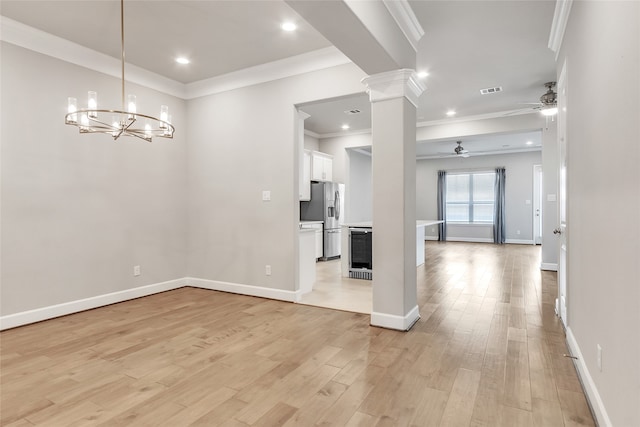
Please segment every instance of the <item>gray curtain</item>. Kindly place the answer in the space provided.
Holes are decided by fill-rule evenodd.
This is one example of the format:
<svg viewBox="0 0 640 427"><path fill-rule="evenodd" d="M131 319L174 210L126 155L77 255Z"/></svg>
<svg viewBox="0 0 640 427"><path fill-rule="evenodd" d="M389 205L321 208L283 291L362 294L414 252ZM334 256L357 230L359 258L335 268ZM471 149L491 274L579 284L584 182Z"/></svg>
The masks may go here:
<svg viewBox="0 0 640 427"><path fill-rule="evenodd" d="M437 219L445 221L439 225L439 234L438 241L446 241L446 171L442 171L438 171L437 198Z"/></svg>
<svg viewBox="0 0 640 427"><path fill-rule="evenodd" d="M497 168L496 171L494 189L495 196L494 207L494 243L499 244L505 243L505 176L506 178L505 168Z"/></svg>

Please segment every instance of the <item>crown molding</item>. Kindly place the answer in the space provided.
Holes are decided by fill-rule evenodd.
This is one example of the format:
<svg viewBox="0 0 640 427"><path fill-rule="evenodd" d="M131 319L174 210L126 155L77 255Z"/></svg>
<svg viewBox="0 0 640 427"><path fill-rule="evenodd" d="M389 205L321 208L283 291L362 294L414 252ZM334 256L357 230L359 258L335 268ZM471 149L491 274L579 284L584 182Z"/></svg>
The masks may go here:
<svg viewBox="0 0 640 427"><path fill-rule="evenodd" d="M537 113L537 110L529 109L519 109L515 110L502 111L478 115L463 116L455 118L448 118L436 120L417 122L417 128L445 124L450 124L489 119L511 117L521 115Z"/></svg>
<svg viewBox="0 0 640 427"><path fill-rule="evenodd" d="M270 81L350 63L351 61L335 47L331 46L280 60L236 71L212 78L188 84L184 84L136 66L127 63L126 76L127 82L141 85L186 100ZM0 15L0 40L36 52L121 79L121 64L120 60Z"/></svg>
<svg viewBox="0 0 640 427"><path fill-rule="evenodd" d="M304 132L305 135L310 136L317 139L320 139L322 136L319 134L310 130L305 129Z"/></svg>
<svg viewBox="0 0 640 427"><path fill-rule="evenodd" d="M352 61L336 48L332 46L280 60L258 65L215 77L187 84L187 100L203 96L210 95L257 84L293 76L349 63Z"/></svg>
<svg viewBox="0 0 640 427"><path fill-rule="evenodd" d="M415 51L417 52L418 48L418 43L425 33L407 0L382 0L383 3Z"/></svg>
<svg viewBox="0 0 640 427"><path fill-rule="evenodd" d="M52 57L102 73L117 78L121 78L121 61L112 57L21 23L4 16L0 16L1 29L0 40ZM185 91L184 84L149 71L131 64L127 64L126 73L126 81L137 84L181 98L185 99Z"/></svg>
<svg viewBox="0 0 640 427"><path fill-rule="evenodd" d="M372 130L369 128L365 129L349 131L336 132L332 133L318 134L320 139L332 138L337 137L344 137L358 135L367 134L371 134Z"/></svg>
<svg viewBox="0 0 640 427"><path fill-rule="evenodd" d="M375 74L364 78L360 81L367 87L367 91L371 102L376 102L391 99L403 97L407 98L417 109L418 105L418 99L422 93L426 90L426 86L418 79L414 70L408 69L401 69Z"/></svg>
<svg viewBox="0 0 640 427"><path fill-rule="evenodd" d="M555 7L554 16L550 32L548 46L555 54L555 59L557 60L566 28L570 12L574 0L557 0Z"/></svg>

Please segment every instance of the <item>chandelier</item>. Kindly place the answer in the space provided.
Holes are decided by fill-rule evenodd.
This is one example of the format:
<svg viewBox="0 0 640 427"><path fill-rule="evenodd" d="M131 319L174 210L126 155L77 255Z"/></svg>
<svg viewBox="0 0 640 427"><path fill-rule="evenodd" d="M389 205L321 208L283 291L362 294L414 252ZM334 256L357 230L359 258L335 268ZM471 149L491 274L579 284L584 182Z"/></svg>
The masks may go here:
<svg viewBox="0 0 640 427"><path fill-rule="evenodd" d="M164 105L160 106L160 119L148 115L137 113L136 108L136 95L129 95L125 105L125 60L124 27L124 0L120 0L121 32L121 92L122 106L120 110L114 109L98 109L97 93L93 91L88 91L88 103L86 109L77 109L77 98L68 97L68 111L65 117L65 124L78 127L81 134L88 133L101 133L111 135L115 141L122 136L136 137L151 142L153 137L173 138L175 129L171 123L171 117L168 112L168 107Z"/></svg>

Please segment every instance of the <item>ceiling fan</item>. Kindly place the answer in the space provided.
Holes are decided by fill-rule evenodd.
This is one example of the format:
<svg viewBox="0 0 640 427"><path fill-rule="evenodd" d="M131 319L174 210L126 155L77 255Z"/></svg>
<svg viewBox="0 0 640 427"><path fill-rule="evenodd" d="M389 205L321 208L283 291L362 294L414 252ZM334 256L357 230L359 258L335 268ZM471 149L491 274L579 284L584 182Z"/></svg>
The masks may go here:
<svg viewBox="0 0 640 427"><path fill-rule="evenodd" d="M465 158L470 156L469 152L461 146L461 142L463 141L456 141L457 145L454 149L455 154L461 157Z"/></svg>
<svg viewBox="0 0 640 427"><path fill-rule="evenodd" d="M548 82L543 85L548 89L540 98L538 102L530 103L520 103L527 105L534 105L534 107L513 111L504 115L510 115L520 113L524 111L532 109L536 111L540 111L543 115L548 116L554 116L557 112L557 94L554 90L556 83L555 81L551 82Z"/></svg>

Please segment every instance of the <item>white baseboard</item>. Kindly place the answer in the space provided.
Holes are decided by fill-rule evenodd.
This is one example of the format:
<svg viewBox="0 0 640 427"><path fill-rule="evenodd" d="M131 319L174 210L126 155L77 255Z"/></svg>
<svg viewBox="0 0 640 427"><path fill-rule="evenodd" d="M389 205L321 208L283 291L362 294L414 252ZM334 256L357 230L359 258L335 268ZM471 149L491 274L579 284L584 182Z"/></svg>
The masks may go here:
<svg viewBox="0 0 640 427"><path fill-rule="evenodd" d="M425 241L438 241L438 236L425 236Z"/></svg>
<svg viewBox="0 0 640 427"><path fill-rule="evenodd" d="M446 241L459 242L468 242L489 243L493 243L493 240L488 238L483 238L461 237L447 237Z"/></svg>
<svg viewBox="0 0 640 427"><path fill-rule="evenodd" d="M534 243L534 241L532 240L518 239L506 239L505 242L507 244L516 244L533 245Z"/></svg>
<svg viewBox="0 0 640 427"><path fill-rule="evenodd" d="M185 278L168 281L144 286L78 300L31 310L8 315L0 317L0 330L12 328L58 317L129 300L162 292L180 288L186 286Z"/></svg>
<svg viewBox="0 0 640 427"><path fill-rule="evenodd" d="M407 315L403 316L392 315L383 313L373 312L371 314L370 324L374 326L403 331L408 331L420 318L418 305L416 305Z"/></svg>
<svg viewBox="0 0 640 427"><path fill-rule="evenodd" d="M583 355L570 327L566 327L566 331L567 343L573 356L578 358L573 360L577 370L584 390L587 396L591 408L596 418L597 423L599 426L608 427L612 426L612 424L592 377L584 361Z"/></svg>
<svg viewBox="0 0 640 427"><path fill-rule="evenodd" d="M540 268L541 270L550 271L558 271L558 264L556 263L541 263Z"/></svg>
<svg viewBox="0 0 640 427"><path fill-rule="evenodd" d="M243 295L260 297L290 302L299 302L302 294L300 291L291 291L241 284L218 281L212 280L187 277L185 279L188 286L196 287L206 289L234 293Z"/></svg>

